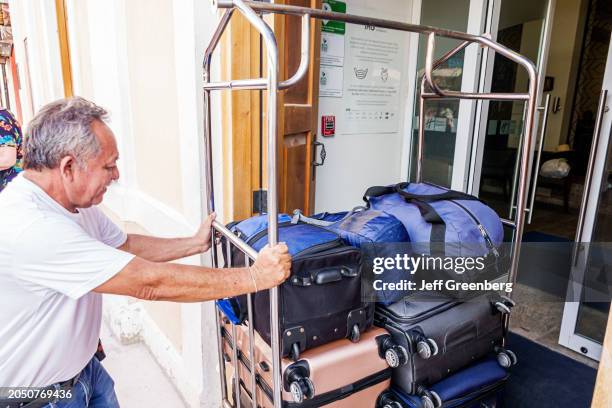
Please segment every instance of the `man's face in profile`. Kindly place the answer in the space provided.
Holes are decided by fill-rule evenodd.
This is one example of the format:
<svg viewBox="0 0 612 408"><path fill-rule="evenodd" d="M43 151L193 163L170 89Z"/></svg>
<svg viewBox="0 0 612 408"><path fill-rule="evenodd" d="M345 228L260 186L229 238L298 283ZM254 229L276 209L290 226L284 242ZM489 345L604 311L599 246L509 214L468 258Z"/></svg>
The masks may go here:
<svg viewBox="0 0 612 408"><path fill-rule="evenodd" d="M116 142L113 133L108 126L99 120L94 120L90 126L97 139L100 147L98 154L86 161L84 165L75 164L73 167L73 180L68 184L66 189L69 199L74 206L78 208L86 208L101 203L108 186L114 181L119 178L119 172L117 167L118 153Z"/></svg>

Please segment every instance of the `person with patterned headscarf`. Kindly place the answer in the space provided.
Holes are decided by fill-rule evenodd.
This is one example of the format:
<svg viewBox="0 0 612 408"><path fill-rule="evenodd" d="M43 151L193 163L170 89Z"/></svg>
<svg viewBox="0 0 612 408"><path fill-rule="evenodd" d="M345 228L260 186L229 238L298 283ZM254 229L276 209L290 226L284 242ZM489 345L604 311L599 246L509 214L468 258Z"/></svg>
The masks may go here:
<svg viewBox="0 0 612 408"><path fill-rule="evenodd" d="M22 132L19 124L11 112L3 108L0 108L0 193L4 188L18 173L22 171Z"/></svg>

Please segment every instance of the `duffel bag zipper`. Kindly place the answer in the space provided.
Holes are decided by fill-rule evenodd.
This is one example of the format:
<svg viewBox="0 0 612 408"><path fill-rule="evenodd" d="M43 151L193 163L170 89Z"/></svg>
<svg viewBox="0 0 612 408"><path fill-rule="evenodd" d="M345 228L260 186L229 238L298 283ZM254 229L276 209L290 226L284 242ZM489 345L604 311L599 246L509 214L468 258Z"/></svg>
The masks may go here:
<svg viewBox="0 0 612 408"><path fill-rule="evenodd" d="M320 252L324 250L331 249L343 245L343 242L339 235L333 232L323 228L313 225L310 226L313 227L318 228L324 231L336 235L336 240L323 243L315 245L297 253L293 257L295 260L298 256L307 255L311 253ZM268 233L267 228L256 234L245 242L250 246L266 235ZM278 228L294 225L291 221L287 221L278 224ZM245 235L239 228L235 228L236 235L242 239Z"/></svg>
<svg viewBox="0 0 612 408"><path fill-rule="evenodd" d="M493 254L496 258L499 257L499 252L494 244L485 228L474 215L471 211L461 204L453 200L447 200L453 203L464 210L470 217L475 223L488 248Z"/></svg>

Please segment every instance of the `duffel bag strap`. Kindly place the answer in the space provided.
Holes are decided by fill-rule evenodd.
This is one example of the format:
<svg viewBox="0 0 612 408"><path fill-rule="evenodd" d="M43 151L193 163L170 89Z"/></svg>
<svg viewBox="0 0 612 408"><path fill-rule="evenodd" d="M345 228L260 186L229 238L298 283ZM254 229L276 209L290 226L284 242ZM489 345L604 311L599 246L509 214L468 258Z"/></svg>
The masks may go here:
<svg viewBox="0 0 612 408"><path fill-rule="evenodd" d="M335 223L334 221L326 221L315 218L305 216L299 209L293 211L291 223L294 224L301 222L308 224L313 225L324 227L327 227Z"/></svg>
<svg viewBox="0 0 612 408"><path fill-rule="evenodd" d="M406 201L415 205L419 210L424 220L432 225L430 242L442 243L445 242L446 225L444 221L431 205L426 201L436 201L427 199L435 195L428 196L421 196L408 193L402 190L407 187L410 183L405 182L394 185L388 186L373 186L368 188L364 194L363 199L369 207L370 203L370 198L396 193L402 196ZM421 197L425 198L424 201Z"/></svg>
<svg viewBox="0 0 612 408"><path fill-rule="evenodd" d="M458 199L463 200L473 200L480 201L477 197L461 192L453 190L448 190L442 193L426 195L409 193L405 191L405 188L411 183L406 182L402 183L399 183L394 186L394 192L396 192L400 195L407 200L411 200L415 199L417 200L430 202L435 201Z"/></svg>
<svg viewBox="0 0 612 408"><path fill-rule="evenodd" d="M368 188L363 195L363 199L369 208L369 202L370 198L379 197L384 195L391 194L396 192L396 186L373 186Z"/></svg>
<svg viewBox="0 0 612 408"><path fill-rule="evenodd" d="M415 199L428 202L435 201L456 199L465 200L474 200L481 201L478 197L454 190L448 190L442 193L426 195L410 193L403 191L409 186L410 182L403 182L390 186L373 186L368 188L364 193L363 200L369 205L370 198L378 197L394 193L397 193L406 199Z"/></svg>
<svg viewBox="0 0 612 408"><path fill-rule="evenodd" d="M446 225L444 221L433 207L429 203L415 199L410 199L410 203L414 204L419 210L423 219L427 222L431 224L431 229L430 242L437 243L445 243Z"/></svg>
<svg viewBox="0 0 612 408"><path fill-rule="evenodd" d="M293 210L293 216L291 222L293 224L297 224L298 222L302 222L307 224L320 226L323 227L327 227L345 220L357 212L362 211L366 209L366 207L360 206L355 207L343 217L341 219L334 221L326 221L316 218L306 216L302 213L300 209Z"/></svg>

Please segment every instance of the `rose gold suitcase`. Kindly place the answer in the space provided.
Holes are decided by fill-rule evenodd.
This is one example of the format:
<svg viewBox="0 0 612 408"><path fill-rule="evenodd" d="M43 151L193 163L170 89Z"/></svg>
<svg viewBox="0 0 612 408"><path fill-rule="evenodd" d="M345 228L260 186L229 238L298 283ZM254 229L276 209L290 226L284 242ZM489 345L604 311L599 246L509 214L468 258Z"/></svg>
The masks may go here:
<svg viewBox="0 0 612 408"><path fill-rule="evenodd" d="M394 346L390 336L384 329L374 328L362 334L360 342L354 343L347 339L338 340L306 351L296 363L286 358L282 360L283 380L283 406L295 408L325 407L334 408L376 408L379 402L379 398L390 386L391 371L385 359L386 352ZM234 372L234 358L238 359L241 407L251 407L251 362L249 356L248 327L243 325L235 326L235 336L237 340L237 350L235 354L233 349L234 339L232 325L228 322L223 326L224 354L227 372ZM273 408L272 400L271 353L270 347L256 332L254 348L257 391L257 406L264 408ZM236 380L228 378L232 402L236 400Z"/></svg>

